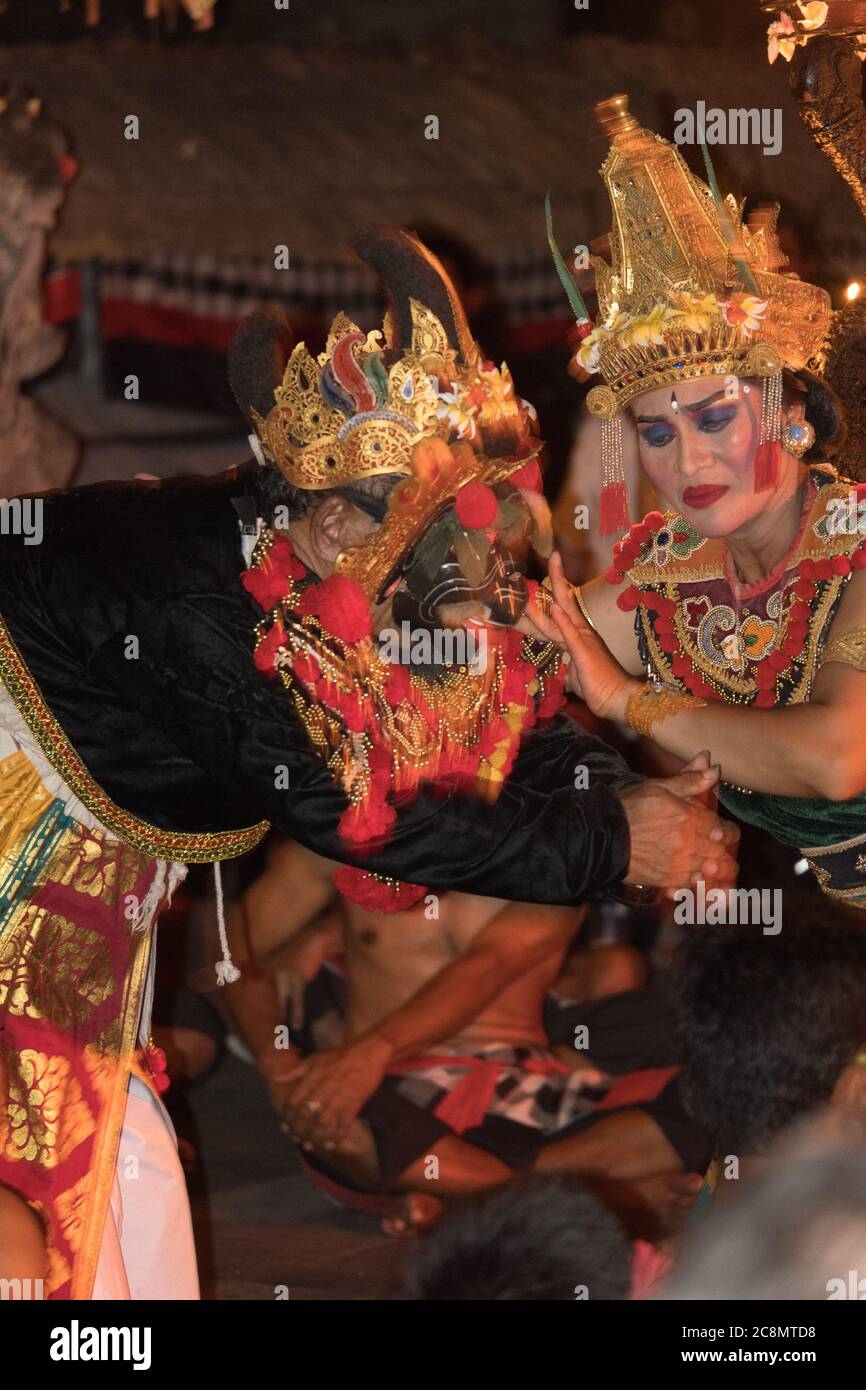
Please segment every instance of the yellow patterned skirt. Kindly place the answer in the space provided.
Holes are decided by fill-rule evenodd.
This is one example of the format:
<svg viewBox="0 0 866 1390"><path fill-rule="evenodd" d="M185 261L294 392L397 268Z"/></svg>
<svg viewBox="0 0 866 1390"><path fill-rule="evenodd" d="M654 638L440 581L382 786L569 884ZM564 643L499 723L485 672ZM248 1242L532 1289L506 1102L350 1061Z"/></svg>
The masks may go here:
<svg viewBox="0 0 866 1390"><path fill-rule="evenodd" d="M0 686L0 1182L21 1194L41 1215L47 1235L49 1262L46 1292L52 1298L88 1299L92 1288L110 1196L130 1070L134 1067L154 922L184 867L154 859L117 840L79 803L40 752L4 689Z"/></svg>

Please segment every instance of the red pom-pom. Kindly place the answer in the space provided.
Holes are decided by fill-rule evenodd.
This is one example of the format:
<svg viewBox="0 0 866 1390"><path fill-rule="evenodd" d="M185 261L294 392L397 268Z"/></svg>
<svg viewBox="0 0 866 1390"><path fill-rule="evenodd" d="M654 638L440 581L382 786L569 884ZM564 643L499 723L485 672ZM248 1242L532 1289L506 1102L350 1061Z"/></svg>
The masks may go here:
<svg viewBox="0 0 866 1390"><path fill-rule="evenodd" d="M866 541L863 541L851 557L852 568L857 569L862 569L866 568Z"/></svg>
<svg viewBox="0 0 866 1390"><path fill-rule="evenodd" d="M613 585L620 584L625 577L624 573L621 569L614 567L609 567L604 573L604 577L605 581Z"/></svg>
<svg viewBox="0 0 866 1390"><path fill-rule="evenodd" d="M269 611L287 596L293 579L302 578L306 573L305 568L295 556L291 545L284 537L277 537L260 563L242 574L241 579L243 586L263 609Z"/></svg>
<svg viewBox="0 0 866 1390"><path fill-rule="evenodd" d="M850 558L844 555L836 555L831 558L830 563L831 571L833 575L843 576L849 573L852 567L852 562Z"/></svg>
<svg viewBox="0 0 866 1390"><path fill-rule="evenodd" d="M526 669L517 668L506 672L501 689L501 698L504 703L524 704L526 700L526 691L529 681L534 675L532 668Z"/></svg>
<svg viewBox="0 0 866 1390"><path fill-rule="evenodd" d="M677 608L676 602L666 596L658 594L654 594L651 598L643 600L647 606L660 615L672 618L676 614Z"/></svg>
<svg viewBox="0 0 866 1390"><path fill-rule="evenodd" d="M652 532L650 526L645 521L636 524L630 528L630 535L633 540L638 543L640 550L651 538Z"/></svg>
<svg viewBox="0 0 866 1390"><path fill-rule="evenodd" d="M492 489L485 484L471 481L459 489L454 500L454 510L462 526L467 530L483 530L491 526L495 520L498 508L498 500Z"/></svg>
<svg viewBox="0 0 866 1390"><path fill-rule="evenodd" d="M623 611L632 611L638 607L642 601L641 591L635 585L631 585L620 593L617 597L616 602L617 606Z"/></svg>
<svg viewBox="0 0 866 1390"><path fill-rule="evenodd" d="M152 1074L152 1082L156 1089L160 1094L164 1093L170 1086L170 1077L164 1072Z"/></svg>
<svg viewBox="0 0 866 1390"><path fill-rule="evenodd" d="M753 702L754 706L760 708L771 708L775 706L776 702L775 694L773 690L760 690Z"/></svg>
<svg viewBox="0 0 866 1390"><path fill-rule="evenodd" d="M758 667L755 677L755 683L759 690L766 690L774 688L776 680L776 673L765 661Z"/></svg>
<svg viewBox="0 0 866 1390"><path fill-rule="evenodd" d="M357 844L363 844L383 838L391 832L396 821L396 811L383 799L371 796L358 805L350 806L339 819L338 828L340 835L347 841Z"/></svg>
<svg viewBox="0 0 866 1390"><path fill-rule="evenodd" d="M657 510L648 512L643 520L643 524L649 528L650 532L654 532L661 528L665 523L665 517L663 513Z"/></svg>
<svg viewBox="0 0 866 1390"><path fill-rule="evenodd" d="M322 626L329 634L346 643L355 644L372 634L372 616L369 601L358 583L347 576L334 574L322 582L307 589L302 596L298 608L299 614L317 617Z"/></svg>

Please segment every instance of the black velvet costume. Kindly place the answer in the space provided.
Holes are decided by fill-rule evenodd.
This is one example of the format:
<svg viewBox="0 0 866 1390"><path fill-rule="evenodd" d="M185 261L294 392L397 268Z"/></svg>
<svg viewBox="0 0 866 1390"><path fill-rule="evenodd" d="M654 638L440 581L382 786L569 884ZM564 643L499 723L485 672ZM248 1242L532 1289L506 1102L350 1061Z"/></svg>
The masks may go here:
<svg viewBox="0 0 866 1390"><path fill-rule="evenodd" d="M21 536L0 536L0 614L6 627L0 647L3 681L58 770L69 780L69 743L84 765L74 790L119 837L132 839L124 817L139 817L138 844L165 858L211 860L242 852L266 830L226 839L222 834L265 822L319 853L403 880L515 899L566 904L615 888L626 872L629 849L627 821L614 789L638 780L614 751L561 717L528 736L505 789L493 805L470 796L421 794L399 810L396 832L376 854L353 855L336 831L346 800L309 740L284 687L266 681L253 665L254 628L262 614L241 585L242 558L239 513L256 507L256 464L250 464L213 479L147 484L92 486L44 497L42 543L26 546ZM589 768L589 790L574 790L576 765Z"/></svg>

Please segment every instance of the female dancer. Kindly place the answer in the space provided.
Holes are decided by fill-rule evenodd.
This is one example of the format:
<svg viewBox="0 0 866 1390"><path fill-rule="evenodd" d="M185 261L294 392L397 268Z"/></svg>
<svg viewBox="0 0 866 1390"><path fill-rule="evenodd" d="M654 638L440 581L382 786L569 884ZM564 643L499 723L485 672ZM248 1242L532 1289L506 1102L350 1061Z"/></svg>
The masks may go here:
<svg viewBox="0 0 866 1390"><path fill-rule="evenodd" d="M602 108L613 146L602 170L613 204L612 265L596 262L601 321L594 331L578 305L585 333L576 360L585 371L600 371L606 383L591 390L587 406L603 419L602 529L617 529L628 521L619 464L623 426L637 431L640 461L668 509L650 514L615 546L613 568L577 592L566 584L558 555L551 560L552 618L539 615L538 627L566 644L571 656L571 684L599 717L623 721L683 759L709 748L722 771L721 799L738 817L763 827L807 857L825 891L866 909L866 492L817 461L838 444L844 429L837 400L807 364L821 346L831 315L825 292L769 268L780 263L772 219L753 232L741 225L737 208L692 176L675 148L638 127L621 97Z"/></svg>

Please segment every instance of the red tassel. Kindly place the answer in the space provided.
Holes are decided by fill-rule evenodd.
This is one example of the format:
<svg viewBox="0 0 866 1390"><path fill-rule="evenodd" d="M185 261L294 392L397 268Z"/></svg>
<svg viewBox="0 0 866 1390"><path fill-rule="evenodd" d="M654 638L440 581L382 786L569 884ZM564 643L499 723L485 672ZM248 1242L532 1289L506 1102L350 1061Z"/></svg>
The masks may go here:
<svg viewBox="0 0 866 1390"><path fill-rule="evenodd" d="M759 446L755 460L754 483L754 492L761 492L770 490L776 486L778 479L781 450L780 440L766 441Z"/></svg>
<svg viewBox="0 0 866 1390"><path fill-rule="evenodd" d="M603 485L600 494L600 533L606 535L626 528L630 524L627 487L623 480Z"/></svg>

